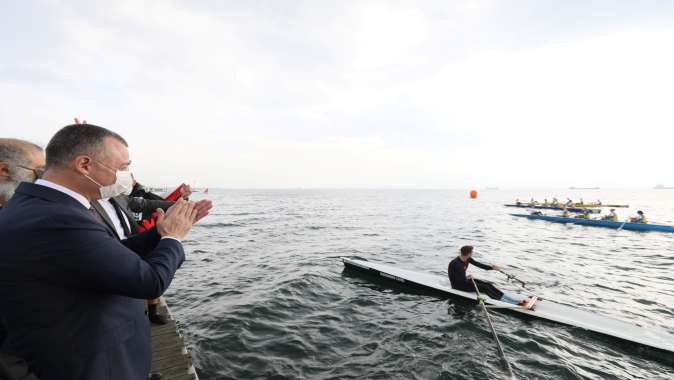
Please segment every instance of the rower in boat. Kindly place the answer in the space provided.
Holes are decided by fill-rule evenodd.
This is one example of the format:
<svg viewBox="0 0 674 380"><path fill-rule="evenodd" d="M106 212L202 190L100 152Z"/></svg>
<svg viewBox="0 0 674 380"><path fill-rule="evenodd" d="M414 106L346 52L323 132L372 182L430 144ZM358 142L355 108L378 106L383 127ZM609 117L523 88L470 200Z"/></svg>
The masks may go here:
<svg viewBox="0 0 674 380"><path fill-rule="evenodd" d="M589 209L586 208L585 210L584 208L582 213L575 216L575 218L580 219L591 219L590 214L590 213Z"/></svg>
<svg viewBox="0 0 674 380"><path fill-rule="evenodd" d="M537 297L529 297L522 299L518 299L506 294L495 287L492 283L476 279L472 279L472 276L466 275L466 271L469 265L472 264L482 269L500 271L500 267L496 265L488 265L480 263L472 258L473 250L473 246L463 246L460 250L460 255L449 262L448 269L448 275L452 288L467 292L475 292L475 288L471 282L474 281L480 293L484 293L493 299L527 308L533 308Z"/></svg>
<svg viewBox="0 0 674 380"><path fill-rule="evenodd" d="M563 209L562 216L563 217L567 218L570 217L570 214L566 205L564 205L562 211Z"/></svg>
<svg viewBox="0 0 674 380"><path fill-rule="evenodd" d="M573 202L572 199L568 198L567 197L567 201L565 205L568 207L572 207L573 206Z"/></svg>
<svg viewBox="0 0 674 380"><path fill-rule="evenodd" d="M516 199L516 202L515 202L517 206L521 206L522 204L520 200L518 199Z"/></svg>
<svg viewBox="0 0 674 380"><path fill-rule="evenodd" d="M532 206L534 206L538 204L538 202L533 198L531 198L529 205Z"/></svg>
<svg viewBox="0 0 674 380"><path fill-rule="evenodd" d="M611 209L609 214L603 217L602 220L612 221L617 222L618 220L618 216L614 209Z"/></svg>
<svg viewBox="0 0 674 380"><path fill-rule="evenodd" d="M633 217L630 218L630 222L633 223L638 223L647 224L648 222L643 211L639 210L638 212L637 210L637 216Z"/></svg>
<svg viewBox="0 0 674 380"><path fill-rule="evenodd" d="M547 198L545 198L544 201L543 206L548 206L549 204Z"/></svg>
<svg viewBox="0 0 674 380"><path fill-rule="evenodd" d="M551 205L556 207L559 206L559 202L557 198L553 197Z"/></svg>

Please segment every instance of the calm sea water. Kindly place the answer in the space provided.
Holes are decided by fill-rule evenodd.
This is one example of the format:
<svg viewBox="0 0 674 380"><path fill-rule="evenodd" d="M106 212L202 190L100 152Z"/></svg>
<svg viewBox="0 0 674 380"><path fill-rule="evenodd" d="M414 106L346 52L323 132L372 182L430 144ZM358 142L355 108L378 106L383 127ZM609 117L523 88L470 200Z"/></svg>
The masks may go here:
<svg viewBox="0 0 674 380"><path fill-rule="evenodd" d="M647 326L656 325L674 332L674 234L633 232L514 219L502 204L519 199L572 196L633 205L630 210L620 209L621 217L643 208L652 222L674 225L674 191L660 190L625 192L589 191L482 191L477 200L469 200L466 191L328 190L210 190L215 206L213 214L196 226L186 242L187 258L166 296L192 350L201 379L496 379L505 377L489 328L478 305L403 292L345 272L339 256L356 256L421 271L445 275L447 263L465 243L475 245L477 260L497 264L526 280L536 293L586 310ZM658 359L642 348L578 329L538 320L527 320L505 313L491 313L507 355L519 379L674 379L674 367L668 357ZM496 282L506 289L517 290L500 275L473 268L475 274Z"/></svg>

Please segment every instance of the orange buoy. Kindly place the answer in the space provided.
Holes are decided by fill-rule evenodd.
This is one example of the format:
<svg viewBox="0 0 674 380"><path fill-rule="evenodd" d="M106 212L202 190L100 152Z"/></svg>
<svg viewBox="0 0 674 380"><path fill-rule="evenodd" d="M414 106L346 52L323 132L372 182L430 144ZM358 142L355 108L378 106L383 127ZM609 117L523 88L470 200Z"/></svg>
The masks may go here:
<svg viewBox="0 0 674 380"><path fill-rule="evenodd" d="M476 199L478 194L476 190L471 190L470 193L470 198L472 199Z"/></svg>

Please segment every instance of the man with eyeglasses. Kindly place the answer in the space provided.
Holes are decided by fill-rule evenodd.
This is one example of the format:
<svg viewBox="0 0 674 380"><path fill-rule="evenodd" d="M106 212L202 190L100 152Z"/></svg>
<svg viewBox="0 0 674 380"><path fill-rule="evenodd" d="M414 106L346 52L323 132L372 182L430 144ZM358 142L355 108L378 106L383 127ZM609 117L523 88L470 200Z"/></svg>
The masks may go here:
<svg viewBox="0 0 674 380"><path fill-rule="evenodd" d="M45 164L44 150L39 146L23 140L6 138L0 138L0 211L3 206L14 194L15 190L21 182L33 182L41 177ZM28 373L28 367L22 359L3 351L2 348L6 333L3 321L0 319L0 378L25 379L36 379Z"/></svg>
<svg viewBox="0 0 674 380"><path fill-rule="evenodd" d="M45 158L43 149L39 146L29 142L17 139L4 138L0 138L0 208L12 197L16 189L21 182L33 182L42 176L45 165Z"/></svg>

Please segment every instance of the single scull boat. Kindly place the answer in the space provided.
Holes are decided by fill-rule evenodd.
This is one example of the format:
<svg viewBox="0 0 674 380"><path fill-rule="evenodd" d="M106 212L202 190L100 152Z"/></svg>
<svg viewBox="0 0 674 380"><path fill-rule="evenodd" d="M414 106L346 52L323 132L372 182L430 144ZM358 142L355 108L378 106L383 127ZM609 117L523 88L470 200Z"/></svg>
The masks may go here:
<svg viewBox="0 0 674 380"><path fill-rule="evenodd" d="M646 328L630 323L607 317L600 314L577 309L547 300L539 298L536 303L534 309L528 309L493 299L483 294L484 301L487 307L494 309L505 309L528 316L551 321L584 329L612 337L639 344L660 350L674 353L674 334L663 329ZM395 282L400 285L414 289L414 288L444 295L472 300L476 300L476 294L468 292L452 289L447 277L407 270L359 259L343 258L343 263L346 268Z"/></svg>

